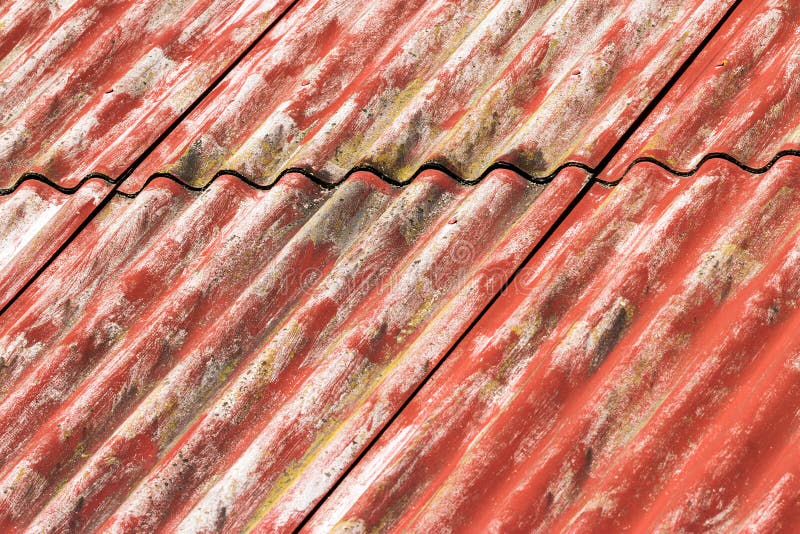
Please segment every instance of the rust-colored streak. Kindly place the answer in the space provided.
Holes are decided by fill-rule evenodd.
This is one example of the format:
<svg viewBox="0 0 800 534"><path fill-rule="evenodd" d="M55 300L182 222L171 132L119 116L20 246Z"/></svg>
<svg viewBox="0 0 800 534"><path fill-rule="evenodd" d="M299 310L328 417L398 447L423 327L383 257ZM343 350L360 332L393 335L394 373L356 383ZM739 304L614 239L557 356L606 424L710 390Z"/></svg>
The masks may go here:
<svg viewBox="0 0 800 534"><path fill-rule="evenodd" d="M480 312L571 201L588 177L573 167L548 186L534 184L509 171L496 170L477 186L461 185L442 173L427 170L407 187L392 187L370 173L357 173L332 192L299 175L289 174L268 191L259 191L230 176L222 176L201 194L158 178L133 199L117 195L4 315L0 333L5 361L0 382L4 395L0 408L0 456L8 459L0 472L0 524L3 528L128 530L132 529L237 530L259 522L286 529L298 524Z"/></svg>
<svg viewBox="0 0 800 534"><path fill-rule="evenodd" d="M516 531L707 530L730 532L746 527L797 529L798 511L797 468L789 453L797 443L797 415L800 404L800 374L797 367L800 283L800 159L787 156L762 176L755 177L724 161L708 161L693 178L677 178L652 164L638 164L616 189L594 188L568 219L564 227L520 274L521 281L508 289L313 518L308 529L320 532L347 526L362 530L424 531L443 529Z"/></svg>
<svg viewBox="0 0 800 534"><path fill-rule="evenodd" d="M238 3L221 0L195 0L126 2L86 0L55 2L17 0L0 7L0 188L11 188L24 173L41 173L60 186L73 187L89 174L100 173L115 179L234 61L289 4L289 0Z"/></svg>
<svg viewBox="0 0 800 534"><path fill-rule="evenodd" d="M514 164L529 174L547 177L568 161L596 165L722 17L731 2L709 1L677 1L667 7L655 0L537 2L472 0L461 2L388 1L371 3L308 1L300 4L148 158L122 189L135 192L152 173L170 173L192 185L204 185L220 170L232 170L260 184L270 184L284 168L302 168L327 181L337 182L353 167L365 164L400 182L409 179L424 162L439 162L464 179L475 179L497 159Z"/></svg>

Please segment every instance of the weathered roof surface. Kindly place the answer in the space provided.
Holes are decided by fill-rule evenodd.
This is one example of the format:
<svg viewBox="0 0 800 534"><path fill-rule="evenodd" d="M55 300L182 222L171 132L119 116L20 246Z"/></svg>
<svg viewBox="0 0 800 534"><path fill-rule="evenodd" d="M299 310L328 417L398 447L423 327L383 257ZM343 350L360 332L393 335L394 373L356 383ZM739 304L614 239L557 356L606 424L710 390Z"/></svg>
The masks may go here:
<svg viewBox="0 0 800 534"><path fill-rule="evenodd" d="M732 2L687 0L671 2L668 9L658 0L615 1L575 0L561 2L472 0L461 2L396 0L372 3L307 1L294 8L200 106L168 136L122 187L132 193L153 173L169 173L192 185L203 185L220 170L233 171L263 185L271 182L286 168L302 168L329 182L338 182L355 166L367 165L398 182L408 180L422 164L432 161L443 165L464 179L476 179L496 160L512 163L531 175L548 176L569 161L595 166L711 30Z"/></svg>
<svg viewBox="0 0 800 534"><path fill-rule="evenodd" d="M722 531L795 525L800 511L796 464L788 456L798 443L797 422L800 387L798 367L800 310L800 158L786 157L765 174L756 177L721 159L705 163L692 179L677 178L653 164L641 163L614 190L595 185L561 228L493 306L314 517L310 526L320 531L345 524L359 529L457 529L528 531L538 528L604 531L631 528L635 531L712 529Z"/></svg>
<svg viewBox="0 0 800 534"><path fill-rule="evenodd" d="M588 178L584 171L570 167L549 186L535 184L503 169L492 172L477 186L461 185L439 171L426 171L407 187L392 187L370 173L356 173L334 191L321 187L302 175L288 174L270 190L259 191L231 176L222 177L200 194L164 178L154 180L135 199L117 195L4 315L0 339L3 348L0 455L9 459L0 473L0 525L6 529L27 525L48 530L57 526L150 529L160 525L213 528L220 520L233 529L259 519L287 527L299 522L473 320L568 205Z"/></svg>
<svg viewBox="0 0 800 534"><path fill-rule="evenodd" d="M737 9L689 67L679 81L646 119L643 125L616 156L602 176L609 181L618 180L633 161L643 158L655 159L678 171L689 172L696 168L707 154L723 154L751 168L765 167L780 151L800 151L800 4L792 0L745 0Z"/></svg>
<svg viewBox="0 0 800 534"><path fill-rule="evenodd" d="M31 180L24 182L12 194L0 195L0 310L10 301L57 250L66 239L85 219L106 195L111 186L106 181L96 179L87 181L75 194L67 195L42 182Z"/></svg>
<svg viewBox="0 0 800 534"><path fill-rule="evenodd" d="M117 178L284 10L288 2L225 4L208 0L145 4L78 2L13 2L0 8L0 90L19 100L16 107L2 103L0 154L12 192L0 200L0 306L24 287L0 319L0 530L276 530L299 526L320 503L307 528L524 530L789 529L800 522L797 447L800 262L800 158L796 157L795 79L798 8L790 2L744 0L620 151L608 153L727 11L731 2L582 1L298 2L120 186L87 175L95 171ZM587 186L588 171L612 155L599 180ZM56 184L17 180L23 172L42 172ZM44 124L28 139L21 124ZM508 163L542 180L497 167ZM141 31L162 37L152 46ZM153 16L174 8L177 18ZM113 80L114 93L97 92Z"/></svg>
<svg viewBox="0 0 800 534"><path fill-rule="evenodd" d="M117 179L167 128L290 4L289 0L238 3L221 0L193 0L124 2L117 0L77 0L57 2L13 0L0 7L0 188L11 188L24 173L39 173L60 186L75 187L83 177L96 173Z"/></svg>

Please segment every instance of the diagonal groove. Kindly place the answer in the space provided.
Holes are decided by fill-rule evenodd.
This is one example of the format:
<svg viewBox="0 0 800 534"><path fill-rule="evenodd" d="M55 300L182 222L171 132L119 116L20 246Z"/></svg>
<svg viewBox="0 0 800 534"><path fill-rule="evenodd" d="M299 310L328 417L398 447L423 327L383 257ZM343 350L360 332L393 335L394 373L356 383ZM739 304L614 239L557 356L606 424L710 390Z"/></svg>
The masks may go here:
<svg viewBox="0 0 800 534"><path fill-rule="evenodd" d="M443 356L371 440L298 527L302 528L377 441L455 349L478 323L529 262L558 229L594 184L615 185L620 181L606 183L593 176L585 184L568 206L532 249L510 277ZM632 124L595 169L579 163L567 163L561 166L552 174L543 178L535 178L508 164L496 163L491 166L476 180L469 181L460 178L443 166L432 163L424 165L415 173L415 177L425 170L434 169L441 171L460 183L473 185L481 180L491 171L500 168L510 169L529 180L538 183L547 183L564 168L572 166L581 168L589 174L599 174L657 104L666 94L738 5L737 0L709 34ZM247 53L253 48L269 29L269 27L238 57L188 109L169 126L155 142L142 153L126 171L115 180L95 175L85 179L103 179L114 185L107 196L89 216L0 312L1 315L71 242L115 194L130 196L137 195L118 192L118 186L171 132L214 88ZM265 186L253 183L244 176L230 171L219 171L209 183L201 187L184 186L193 190L205 190L213 180L222 175L233 175L252 186L261 189L270 189L275 183ZM299 172L323 187L332 188L342 182L331 184L318 179L310 172L303 169L285 169L278 178L292 172ZM370 167L359 167L351 170L347 176L359 171L370 171L392 185L404 185L411 181L399 182ZM275 23L283 18L296 2L294 2L276 19ZM148 182L160 176L179 181L171 175L152 175ZM28 179L47 181L44 177L32 176ZM709 155L704 161L713 157L726 157L722 155ZM654 160L653 162L671 171L664 165ZM734 161L738 165L743 168L747 167ZM766 171L774 160L761 173ZM633 163L647 161L643 159ZM680 174L680 170L673 173Z"/></svg>
<svg viewBox="0 0 800 534"><path fill-rule="evenodd" d="M444 362L470 333L536 254L559 228L584 197L594 184L604 184L595 177L601 173L617 153L674 85L700 53L709 43L742 1L736 0L698 46L687 58L666 84L627 129L594 170L594 175L589 179L571 202L532 249L514 272L444 355L429 371L403 403L382 425L380 429L364 447L360 453L338 477L328 490L296 528L294 532L299 532L310 520L372 448L386 431L428 382Z"/></svg>
<svg viewBox="0 0 800 534"><path fill-rule="evenodd" d="M67 238L59 247L19 289L0 310L0 318L28 288L72 242L107 204L114 196L119 186L178 126L221 82L295 6L300 0L293 0L257 37L254 41L243 50L173 122L130 164L116 180L101 175L93 174L88 176L81 181L76 188L68 188L65 192L73 192L84 183L90 179L101 179L114 185L106 196L74 231ZM29 179L39 180L52 185L50 181L40 175L29 175ZM12 191L19 185L20 181L13 187ZM55 187L63 192L63 188Z"/></svg>

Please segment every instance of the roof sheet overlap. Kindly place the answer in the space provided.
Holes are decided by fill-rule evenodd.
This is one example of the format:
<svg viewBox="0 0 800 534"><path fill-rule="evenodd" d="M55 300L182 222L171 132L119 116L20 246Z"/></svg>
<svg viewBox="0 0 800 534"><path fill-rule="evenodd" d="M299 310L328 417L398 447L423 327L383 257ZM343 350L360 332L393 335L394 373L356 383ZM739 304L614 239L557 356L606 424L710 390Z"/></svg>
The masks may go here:
<svg viewBox="0 0 800 534"><path fill-rule="evenodd" d="M467 181L476 179L497 159L513 164L532 175L547 177L570 161L595 166L723 16L731 2L676 1L667 10L661 1L606 1L522 2L518 1L414 2L392 0L373 4L309 2L291 12L184 122L152 153L122 188L133 192L153 173L169 173L193 185L205 184L220 170L233 171L263 185L272 182L286 168L301 168L326 181L338 182L353 168L364 164L399 182L407 181L423 163L437 162Z"/></svg>
<svg viewBox="0 0 800 534"><path fill-rule="evenodd" d="M297 526L332 488L307 529L566 529L784 529L798 520L796 443L800 202L795 118L797 9L791 1L743 1L598 178L620 186L584 185L596 166L728 10L731 2L581 1L351 2L299 1L109 198L113 185L102 179L80 180L95 171L116 179L285 9L289 2L235 4L195 0L164 3L12 2L0 7L0 151L8 193L0 200L0 306L14 296L88 216L87 224L1 316L0 345L0 528L268 530ZM17 180L24 172L42 173L56 184ZM472 185L424 165L440 164ZM529 175L493 168L499 160Z"/></svg>
<svg viewBox="0 0 800 534"><path fill-rule="evenodd" d="M0 309L6 306L10 301L57 250L66 239L105 197L111 186L103 180L90 180L74 194L67 195L39 181L26 181L10 194L0 196Z"/></svg>
<svg viewBox="0 0 800 534"><path fill-rule="evenodd" d="M771 0L767 1L745 0L737 8L672 89L659 103L601 176L608 181L618 180L630 164L639 159L654 159L677 171L691 173L709 154L722 154L750 168L764 168L781 152L800 151L800 5L793 1Z"/></svg>
<svg viewBox="0 0 800 534"><path fill-rule="evenodd" d="M123 2L118 0L53 2L17 0L0 7L0 189L12 188L24 173L40 173L59 186L74 188L85 176L98 173L116 180L167 128L290 4L289 0L272 0L240 4L219 0L196 0Z"/></svg>

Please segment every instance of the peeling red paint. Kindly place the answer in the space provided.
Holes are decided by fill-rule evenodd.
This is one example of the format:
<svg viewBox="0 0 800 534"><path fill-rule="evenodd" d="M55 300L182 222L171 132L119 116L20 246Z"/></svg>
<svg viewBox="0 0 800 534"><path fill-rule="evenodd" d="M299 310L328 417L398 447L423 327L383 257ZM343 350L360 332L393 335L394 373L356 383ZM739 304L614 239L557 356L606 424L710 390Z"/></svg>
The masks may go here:
<svg viewBox="0 0 800 534"><path fill-rule="evenodd" d="M289 0L239 3L217 0L140 1L134 2L84 0L61 2L15 0L0 8L0 188L11 188L24 173L39 173L60 186L73 187L89 174L100 173L115 179L229 66L289 4Z"/></svg>
<svg viewBox="0 0 800 534"><path fill-rule="evenodd" d="M10 195L0 195L0 308L4 307L10 300L56 251L66 239L86 218L108 193L111 185L101 180L90 180L72 195L64 194L43 183L36 181L25 181Z"/></svg>
<svg viewBox="0 0 800 534"><path fill-rule="evenodd" d="M338 182L352 168L365 164L398 181L406 181L427 161L439 162L464 179L474 180L497 159L508 162L535 176L548 176L569 161L595 167L724 14L731 2L678 1L665 8L660 0L537 2L518 1L412 2L395 0L371 3L304 2L292 11L185 121L181 123L122 186L124 191L135 192L152 173L169 173L193 185L205 184L220 170L232 170L259 184L269 184L286 168L304 168L325 181ZM570 76L577 66L582 75Z"/></svg>
<svg viewBox="0 0 800 534"><path fill-rule="evenodd" d="M563 164L598 165L729 8L731 1L651 1L300 1L109 198L112 183L86 175L96 171L116 179L290 2L77 2L10 2L0 7L0 187L14 189L0 198L0 307L11 299L106 198L107 203L0 317L0 531L272 531L296 528L316 509L306 530L440 531L795 530L800 517L797 448L800 263L800 158L779 154L796 149L798 7L793 2L744 0L598 178L615 183L638 158L619 186L586 185L586 171ZM509 163L537 177L557 173L546 185L497 168L471 186L422 165L430 161L472 181L494 162ZM26 172L42 173L57 185L17 180ZM393 184L356 166L369 166L404 186Z"/></svg>
<svg viewBox="0 0 800 534"><path fill-rule="evenodd" d="M778 452L794 443L800 375L796 369L800 252L798 248L800 159L787 157L762 176L753 176L726 161L708 161L693 178L677 178L649 163L636 166L619 186L609 191L597 185L570 216L565 226L533 260L440 369L316 515L308 527L320 531L346 525L366 530L455 529L526 531L537 529L617 530L698 529L730 531L757 524L780 524L798 513L790 482L795 475ZM785 493L771 509L763 504L772 491Z"/></svg>
<svg viewBox="0 0 800 534"><path fill-rule="evenodd" d="M791 0L744 0L668 94L648 117L600 178L610 181L619 180L627 166L637 158L653 158L678 171L692 171L708 154L721 153L751 168L765 167L781 151L800 150L800 34L800 4Z"/></svg>
<svg viewBox="0 0 800 534"><path fill-rule="evenodd" d="M270 191L257 191L234 177L221 177L204 193L194 193L166 179L157 179L133 200L118 195L6 313L0 339L9 352L1 387L8 393L0 408L0 454L10 459L0 473L2 527L48 529L66 525L107 530L156 527L213 528L224 506L226 528L234 529L259 519L288 527L298 523L337 478L480 311L573 198L586 179L584 171L569 168L552 186L536 185L508 171L495 171L477 186L465 186L436 171L425 172L408 187L392 187L370 173L357 173L332 192L299 175L287 175Z"/></svg>

